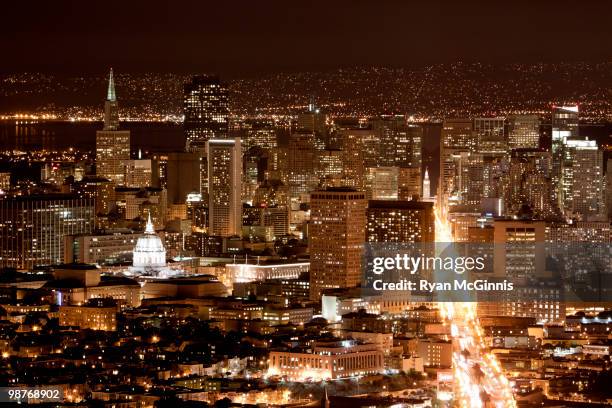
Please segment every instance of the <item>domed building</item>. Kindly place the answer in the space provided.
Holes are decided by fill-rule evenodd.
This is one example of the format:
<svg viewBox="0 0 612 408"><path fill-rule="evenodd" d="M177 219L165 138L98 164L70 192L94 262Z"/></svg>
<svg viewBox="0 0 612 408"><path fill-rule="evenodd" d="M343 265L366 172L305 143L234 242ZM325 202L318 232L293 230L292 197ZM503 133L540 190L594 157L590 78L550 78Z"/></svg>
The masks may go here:
<svg viewBox="0 0 612 408"><path fill-rule="evenodd" d="M166 251L160 237L156 234L149 214L144 234L146 234L139 238L133 252L133 268L138 268L142 269L151 268L162 268L166 266Z"/></svg>
<svg viewBox="0 0 612 408"><path fill-rule="evenodd" d="M133 258L132 265L129 269L129 275L136 276L147 276L163 278L179 275L181 271L175 270L168 267L166 263L166 251L161 239L155 231L149 215L145 230L143 236L139 238L133 251Z"/></svg>

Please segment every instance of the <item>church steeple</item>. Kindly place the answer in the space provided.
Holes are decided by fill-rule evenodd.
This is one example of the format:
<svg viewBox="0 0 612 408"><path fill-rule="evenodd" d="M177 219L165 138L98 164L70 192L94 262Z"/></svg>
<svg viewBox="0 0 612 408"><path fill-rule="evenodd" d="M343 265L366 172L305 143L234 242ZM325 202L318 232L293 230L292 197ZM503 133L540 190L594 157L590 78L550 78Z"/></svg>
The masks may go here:
<svg viewBox="0 0 612 408"><path fill-rule="evenodd" d="M112 67L110 71L108 84L107 95L105 102L104 109L104 130L118 130L119 124L118 105L116 97L115 86L113 72Z"/></svg>
<svg viewBox="0 0 612 408"><path fill-rule="evenodd" d="M114 69L110 68L109 80L108 85L107 97L106 101L116 101L116 97L114 80L113 75L113 70Z"/></svg>

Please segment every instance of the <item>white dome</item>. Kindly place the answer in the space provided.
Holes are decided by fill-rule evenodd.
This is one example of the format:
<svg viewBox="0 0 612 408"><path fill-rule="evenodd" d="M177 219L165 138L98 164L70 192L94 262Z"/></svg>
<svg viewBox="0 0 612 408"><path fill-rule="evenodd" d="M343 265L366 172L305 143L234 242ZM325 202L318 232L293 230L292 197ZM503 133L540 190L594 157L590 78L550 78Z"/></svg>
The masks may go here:
<svg viewBox="0 0 612 408"><path fill-rule="evenodd" d="M145 235L139 238L133 252L133 267L140 268L157 268L166 266L166 251L159 236L155 232L149 216L145 231Z"/></svg>

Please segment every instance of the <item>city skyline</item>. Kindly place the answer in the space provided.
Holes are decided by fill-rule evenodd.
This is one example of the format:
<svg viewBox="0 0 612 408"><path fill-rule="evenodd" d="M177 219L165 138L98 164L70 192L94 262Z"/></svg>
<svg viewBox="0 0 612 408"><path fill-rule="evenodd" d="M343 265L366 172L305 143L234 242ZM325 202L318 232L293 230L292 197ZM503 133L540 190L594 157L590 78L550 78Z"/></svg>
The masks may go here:
<svg viewBox="0 0 612 408"><path fill-rule="evenodd" d="M100 3L55 2L29 7L8 3L9 21L0 28L0 44L9 60L0 69L0 403L9 406L124 408L567 408L612 406L612 140L612 53L606 40L612 32L604 2L496 2L352 1L288 3L108 2Z"/></svg>

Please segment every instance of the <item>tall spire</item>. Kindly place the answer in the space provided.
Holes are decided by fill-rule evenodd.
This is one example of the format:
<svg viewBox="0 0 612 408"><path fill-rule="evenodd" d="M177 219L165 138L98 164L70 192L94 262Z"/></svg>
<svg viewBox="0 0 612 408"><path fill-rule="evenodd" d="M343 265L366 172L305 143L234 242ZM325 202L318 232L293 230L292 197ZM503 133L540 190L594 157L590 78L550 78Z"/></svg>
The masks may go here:
<svg viewBox="0 0 612 408"><path fill-rule="evenodd" d="M148 214L148 218L145 230L145 233L150 234L155 234L155 230L153 224L151 220L150 211Z"/></svg>
<svg viewBox="0 0 612 408"><path fill-rule="evenodd" d="M109 101L116 101L116 97L114 80L113 75L113 70L114 69L110 68L109 80L108 84L107 99Z"/></svg>
<svg viewBox="0 0 612 408"><path fill-rule="evenodd" d="M431 194L430 187L431 186L428 172L428 168L426 167L424 176L423 181L422 195L424 200L427 200L431 198Z"/></svg>
<svg viewBox="0 0 612 408"><path fill-rule="evenodd" d="M110 131L111 130L118 130L119 126L118 103L116 98L115 87L113 72L112 68L110 69L109 80L108 85L107 96L104 106L104 130Z"/></svg>

